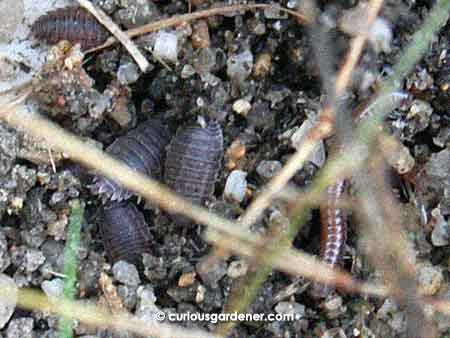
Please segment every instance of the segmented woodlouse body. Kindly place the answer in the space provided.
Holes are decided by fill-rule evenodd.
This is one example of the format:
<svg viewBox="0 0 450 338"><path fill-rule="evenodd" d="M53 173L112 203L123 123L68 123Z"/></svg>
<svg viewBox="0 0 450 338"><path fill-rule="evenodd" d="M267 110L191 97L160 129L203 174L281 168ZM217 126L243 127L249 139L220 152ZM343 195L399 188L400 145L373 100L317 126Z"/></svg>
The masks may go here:
<svg viewBox="0 0 450 338"><path fill-rule="evenodd" d="M116 158L123 161L135 170L154 178L160 178L162 175L162 165L164 150L170 139L168 132L161 122L156 120L149 120L130 132L114 141L105 151ZM91 189L94 194L99 194L105 203L107 200L116 201L121 201L127 199L132 196L132 193L124 188L119 184L110 179L99 176L94 177L94 183Z"/></svg>
<svg viewBox="0 0 450 338"><path fill-rule="evenodd" d="M31 32L37 39L45 41L50 44L55 44L62 40L67 40L73 44L80 43L82 49L88 49L96 46L104 42L109 35L108 31L90 14L80 7L68 7L56 9L38 18L33 24L31 28Z"/></svg>
<svg viewBox="0 0 450 338"><path fill-rule="evenodd" d="M135 205L126 201L119 203L112 203L104 207L100 225L100 230L104 246L110 259L113 263L120 260L124 260L134 264L140 263L142 259L142 254L146 252L150 252L151 241L152 237L147 224L142 213L137 209Z"/></svg>
<svg viewBox="0 0 450 338"><path fill-rule="evenodd" d="M214 192L215 185L221 165L221 160L223 156L223 137L221 128L217 121L211 121L207 127L203 128L199 126L191 126L179 128L175 136L167 148L164 177L166 184L171 188L194 203L199 204L203 204ZM182 217L175 220L179 223L188 223Z"/></svg>
<svg viewBox="0 0 450 338"><path fill-rule="evenodd" d="M347 218L346 211L338 206L338 205L346 191L347 182L343 180L338 182L335 184L328 187L327 192L327 198L325 203L320 209L322 227L321 232L321 241L320 256L323 261L333 267L339 266L342 262L343 253L347 237ZM326 285L318 283L314 283L312 293L315 298L324 298L331 292L332 288Z"/></svg>

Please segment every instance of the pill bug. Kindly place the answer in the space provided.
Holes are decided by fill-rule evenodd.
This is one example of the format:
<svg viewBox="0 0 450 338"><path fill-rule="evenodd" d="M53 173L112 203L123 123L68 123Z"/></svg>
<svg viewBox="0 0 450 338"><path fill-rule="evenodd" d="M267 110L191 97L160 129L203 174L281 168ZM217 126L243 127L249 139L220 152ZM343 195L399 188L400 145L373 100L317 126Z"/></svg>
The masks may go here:
<svg viewBox="0 0 450 338"><path fill-rule="evenodd" d="M219 172L223 155L223 137L221 128L218 122L214 120L209 123L207 127L194 126L180 127L167 148L164 177L165 182L169 187L196 204L202 204L213 195L215 185ZM175 222L185 224L190 222L179 216L173 215Z"/></svg>
<svg viewBox="0 0 450 338"><path fill-rule="evenodd" d="M140 263L142 259L142 254L146 252L150 252L150 247L152 238L147 224L142 213L130 202L127 201L118 203L116 202L104 206L99 228L104 246L109 258L113 263L120 260L124 260L134 264Z"/></svg>
<svg viewBox="0 0 450 338"><path fill-rule="evenodd" d="M45 41L49 44L55 44L61 40L67 40L73 44L80 43L82 49L88 49L96 46L104 42L109 35L108 31L89 13L82 8L78 7L61 8L51 11L46 14L41 16L35 21L31 27L31 32L33 36L39 40Z"/></svg>
<svg viewBox="0 0 450 338"><path fill-rule="evenodd" d="M322 261L334 268L342 263L343 253L347 237L347 218L346 211L338 206L346 190L347 182L343 180L333 185L329 186L327 190L327 195L326 202L321 206L320 211L322 227L321 234L320 256ZM314 283L312 291L312 295L317 298L324 298L332 291L332 287L319 283Z"/></svg>
<svg viewBox="0 0 450 338"><path fill-rule="evenodd" d="M106 152L118 159L123 161L135 170L154 178L161 178L163 156L164 150L170 139L170 137L165 127L159 120L149 120L116 140L106 149ZM100 195L104 203L108 201L121 201L131 197L132 193L114 181L108 178L100 176L95 176L90 190L95 194Z"/></svg>

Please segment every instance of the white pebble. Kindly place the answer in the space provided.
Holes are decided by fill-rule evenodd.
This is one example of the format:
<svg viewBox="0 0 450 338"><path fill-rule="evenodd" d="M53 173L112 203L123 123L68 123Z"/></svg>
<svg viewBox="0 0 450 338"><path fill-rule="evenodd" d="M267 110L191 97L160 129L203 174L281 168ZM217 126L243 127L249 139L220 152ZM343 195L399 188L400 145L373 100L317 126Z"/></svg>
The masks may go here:
<svg viewBox="0 0 450 338"><path fill-rule="evenodd" d="M56 278L50 281L47 280L42 282L41 287L45 294L49 297L55 297L55 298L59 297L63 294L64 284L63 280L58 278Z"/></svg>
<svg viewBox="0 0 450 338"><path fill-rule="evenodd" d="M153 52L156 57L168 61L175 63L177 61L178 51L178 41L177 36L173 33L159 32L157 36Z"/></svg>
<svg viewBox="0 0 450 338"><path fill-rule="evenodd" d="M246 100L242 99L240 99L234 102L232 107L235 112L245 117L247 115L251 108L251 104Z"/></svg>
<svg viewBox="0 0 450 338"><path fill-rule="evenodd" d="M224 191L224 197L229 200L240 203L244 200L247 187L247 183L246 179L247 173L243 171L239 170L235 170L230 173L227 179Z"/></svg>

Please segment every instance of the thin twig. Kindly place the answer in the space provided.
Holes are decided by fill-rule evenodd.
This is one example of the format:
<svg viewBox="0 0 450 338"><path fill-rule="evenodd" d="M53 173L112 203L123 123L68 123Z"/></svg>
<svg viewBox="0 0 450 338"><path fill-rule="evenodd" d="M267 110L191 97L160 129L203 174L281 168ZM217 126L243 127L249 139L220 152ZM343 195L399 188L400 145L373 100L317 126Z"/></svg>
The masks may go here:
<svg viewBox="0 0 450 338"><path fill-rule="evenodd" d="M118 332L122 332L127 331L143 337L174 338L219 338L218 336L200 329L190 329L176 325L159 322L156 320L142 320L134 316L130 316L124 313L118 314L112 314L103 308L80 301L72 302L54 298L51 299L41 292L31 289L26 289L22 288L17 290L17 305L22 308L35 311L39 311L63 316L95 327L107 327ZM11 299L12 302L14 296L8 288L0 288L0 298L7 301Z"/></svg>
<svg viewBox="0 0 450 338"><path fill-rule="evenodd" d="M137 47L127 35L109 18L109 16L100 9L94 6L90 1L86 0L77 0L82 7L83 7L96 17L96 19L110 31L125 47L141 69L141 71L145 73L148 69L150 65L147 60Z"/></svg>

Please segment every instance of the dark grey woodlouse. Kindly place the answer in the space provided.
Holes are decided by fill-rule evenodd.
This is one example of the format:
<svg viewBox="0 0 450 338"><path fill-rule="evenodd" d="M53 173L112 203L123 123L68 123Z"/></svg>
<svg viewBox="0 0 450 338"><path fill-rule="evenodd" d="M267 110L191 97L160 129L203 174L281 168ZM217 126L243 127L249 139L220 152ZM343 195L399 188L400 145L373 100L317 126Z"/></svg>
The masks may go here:
<svg viewBox="0 0 450 338"><path fill-rule="evenodd" d="M223 137L221 127L217 121L212 121L204 128L197 126L180 127L167 148L164 177L166 183L169 187L196 204L202 204L213 195L216 181L218 176L221 165L221 160L223 156ZM174 216L177 223L188 224L189 222L184 217Z"/></svg>
<svg viewBox="0 0 450 338"><path fill-rule="evenodd" d="M150 251L152 237L150 233L148 225L145 220L143 214L138 210L134 204L127 202L114 203L104 206L100 224L100 231L106 251L112 263L116 262L120 260L124 260L134 264L139 264L142 260L142 254Z"/></svg>
<svg viewBox="0 0 450 338"><path fill-rule="evenodd" d="M33 24L31 28L31 32L33 36L50 44L55 44L62 40L67 40L73 44L80 43L82 49L88 49L101 44L108 38L109 32L89 13L82 8L78 7L61 8L51 11L37 19Z"/></svg>
<svg viewBox="0 0 450 338"><path fill-rule="evenodd" d="M118 159L123 161L135 170L154 178L159 179L162 175L162 163L164 150L170 139L169 133L160 121L156 120L150 120L140 125L140 126L115 140L106 150L106 152ZM124 188L120 185L112 180L101 176L94 177L94 183L91 187L91 191L95 194L100 195L105 204L108 200L115 201L121 201L127 199L132 196L132 193Z"/></svg>

